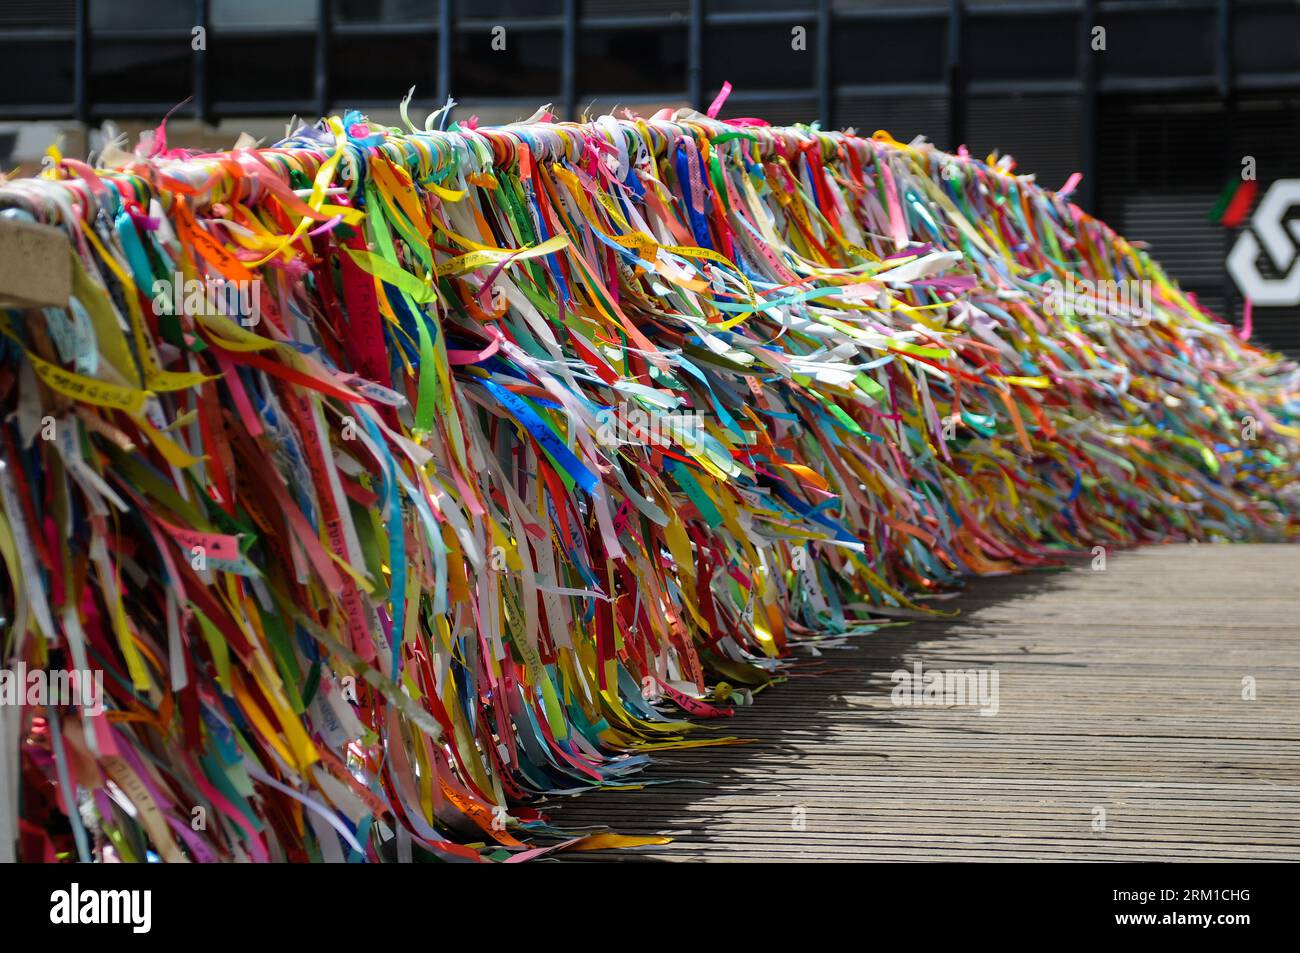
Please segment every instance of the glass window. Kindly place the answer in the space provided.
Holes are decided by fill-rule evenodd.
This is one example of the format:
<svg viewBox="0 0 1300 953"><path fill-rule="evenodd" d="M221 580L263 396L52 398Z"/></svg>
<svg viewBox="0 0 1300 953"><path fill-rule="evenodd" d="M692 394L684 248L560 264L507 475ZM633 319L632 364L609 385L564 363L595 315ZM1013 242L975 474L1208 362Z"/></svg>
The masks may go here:
<svg viewBox="0 0 1300 953"><path fill-rule="evenodd" d="M578 88L585 93L645 93L680 92L686 90L686 29L682 27L662 29L584 30L578 35Z"/></svg>
<svg viewBox="0 0 1300 953"><path fill-rule="evenodd" d="M733 25L713 25L706 28L703 65L706 90L716 90L726 80L738 89L806 89L814 84L816 53L816 18L810 14L801 22L794 20L787 24Z"/></svg>
<svg viewBox="0 0 1300 953"><path fill-rule="evenodd" d="M510 30L506 23L504 33L495 33L488 27L460 32L456 38L453 66L452 96L456 98L496 96L537 100L539 106L559 93L562 36L559 31Z"/></svg>
<svg viewBox="0 0 1300 953"><path fill-rule="evenodd" d="M74 94L74 47L71 41L0 40L0 63L6 76L19 79L0 83L0 104L65 105L70 110Z"/></svg>
<svg viewBox="0 0 1300 953"><path fill-rule="evenodd" d="M386 103L395 108L411 87L416 86L416 98L430 100L436 95L437 59L437 42L434 34L411 34L377 37L335 37L331 45L330 68L331 96L334 101L345 108L353 102L361 100Z"/></svg>
<svg viewBox="0 0 1300 953"><path fill-rule="evenodd" d="M477 21L492 20L508 27L510 18L525 19L563 16L564 0L462 0L455 12L457 20L472 20Z"/></svg>
<svg viewBox="0 0 1300 953"><path fill-rule="evenodd" d="M439 0L331 0L331 14L335 24L400 24L433 23L437 21L439 13Z"/></svg>
<svg viewBox="0 0 1300 953"><path fill-rule="evenodd" d="M317 0L228 0L210 0L210 21L214 27L223 29L257 31L272 29L314 29L317 21Z"/></svg>
<svg viewBox="0 0 1300 953"><path fill-rule="evenodd" d="M299 102L314 104L315 33L296 35L234 35L214 30L208 33L208 74L213 102L246 103L262 101Z"/></svg>
<svg viewBox="0 0 1300 953"><path fill-rule="evenodd" d="M1006 80L1011 79L1051 79L1072 78L1076 75L1079 52L1082 42L1078 20L1075 16L1019 16L973 17L964 22L963 64L970 79Z"/></svg>
<svg viewBox="0 0 1300 953"><path fill-rule="evenodd" d="M91 109L96 103L170 105L178 104L193 94L193 51L188 33L180 33L173 39L121 40L96 39L90 45L88 90L92 101Z"/></svg>
<svg viewBox="0 0 1300 953"><path fill-rule="evenodd" d="M194 3L189 0L90 0L90 29L95 32L104 30L127 31L189 30L194 24Z"/></svg>
<svg viewBox="0 0 1300 953"><path fill-rule="evenodd" d="M941 82L946 76L947 24L944 18L919 20L888 20L835 23L831 40L833 56L834 79L837 83L864 84Z"/></svg>
<svg viewBox="0 0 1300 953"><path fill-rule="evenodd" d="M1179 10L1171 12L1116 13L1102 17L1106 43L1105 51L1097 51L1102 78L1213 77L1216 69L1216 13L1212 10Z"/></svg>

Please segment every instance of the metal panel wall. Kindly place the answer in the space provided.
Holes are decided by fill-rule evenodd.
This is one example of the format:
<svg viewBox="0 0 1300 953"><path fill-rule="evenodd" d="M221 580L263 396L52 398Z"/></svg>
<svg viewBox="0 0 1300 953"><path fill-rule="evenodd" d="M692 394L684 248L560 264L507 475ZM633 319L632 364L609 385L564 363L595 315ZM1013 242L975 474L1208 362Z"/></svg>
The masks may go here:
<svg viewBox="0 0 1300 953"><path fill-rule="evenodd" d="M0 120L158 118L192 96L175 114L211 122L227 117L310 115L342 108L391 109L414 84L418 109L432 109L454 95L469 110L526 115L548 99L562 118L622 105L708 104L723 79L737 83L724 115L760 115L776 122L817 121L869 133L882 128L905 140L921 133L945 149L967 144L981 156L996 147L1052 188L1079 170L1085 178L1074 199L1154 250L1208 304L1236 316L1240 302L1223 264L1235 237L1204 219L1245 153L1259 156L1261 185L1299 173L1300 5L1289 0L278 0L8 0L0 5ZM1300 354L1300 309L1259 309L1255 321L1261 338ZM206 29L206 49L192 49L192 28ZM504 51L491 45L499 29L507 31Z"/></svg>
<svg viewBox="0 0 1300 953"><path fill-rule="evenodd" d="M1102 217L1128 238L1147 242L1153 255L1210 309L1239 324L1243 313L1241 296L1224 265L1242 229L1228 229L1209 218L1218 198L1241 176L1244 158L1253 157L1260 196L1278 180L1300 178L1300 95L1249 93L1227 99L1190 95L1129 95L1102 100L1099 167ZM1253 339L1300 358L1300 307L1255 307ZM1260 272L1267 277L1277 276L1266 256L1260 261ZM1290 213L1300 218L1300 207Z"/></svg>

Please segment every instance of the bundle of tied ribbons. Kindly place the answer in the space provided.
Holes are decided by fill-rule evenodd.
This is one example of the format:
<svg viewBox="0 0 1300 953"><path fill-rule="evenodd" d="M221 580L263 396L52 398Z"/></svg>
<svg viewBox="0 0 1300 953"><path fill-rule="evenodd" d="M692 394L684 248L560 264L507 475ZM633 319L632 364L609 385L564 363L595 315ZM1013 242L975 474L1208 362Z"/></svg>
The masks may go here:
<svg viewBox="0 0 1300 953"><path fill-rule="evenodd" d="M203 155L167 149L162 132L129 153L107 149L97 168L56 154L41 177L0 184L2 214L60 227L71 243L72 295L66 306L6 310L0 346L3 661L12 670L102 672L101 698L0 707L0 852L36 860L518 860L551 850L626 844L613 835L567 837L538 810L544 799L601 786L633 785L651 750L719 742L717 722L771 681L800 641L859 632L970 575L1007 572L1102 544L1293 537L1297 483L1297 370L1205 311L1138 248L1004 160L945 154L928 145L682 113L654 117L402 132L351 114L299 128L277 146ZM1117 305L1103 288L1142 287Z"/></svg>

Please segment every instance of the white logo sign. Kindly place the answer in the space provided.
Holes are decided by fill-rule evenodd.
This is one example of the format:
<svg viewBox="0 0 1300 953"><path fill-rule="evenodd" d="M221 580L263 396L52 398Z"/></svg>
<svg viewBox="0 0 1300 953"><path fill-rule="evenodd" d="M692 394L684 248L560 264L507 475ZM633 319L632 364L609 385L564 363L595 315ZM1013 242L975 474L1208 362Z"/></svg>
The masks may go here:
<svg viewBox="0 0 1300 953"><path fill-rule="evenodd" d="M1269 306L1292 306L1300 304L1300 220L1283 221L1289 209L1300 204L1300 178L1276 181L1269 189L1251 219L1251 228L1240 235L1227 260L1227 268L1243 295L1256 305ZM1257 266L1261 251L1260 245L1281 277L1272 279L1260 275Z"/></svg>

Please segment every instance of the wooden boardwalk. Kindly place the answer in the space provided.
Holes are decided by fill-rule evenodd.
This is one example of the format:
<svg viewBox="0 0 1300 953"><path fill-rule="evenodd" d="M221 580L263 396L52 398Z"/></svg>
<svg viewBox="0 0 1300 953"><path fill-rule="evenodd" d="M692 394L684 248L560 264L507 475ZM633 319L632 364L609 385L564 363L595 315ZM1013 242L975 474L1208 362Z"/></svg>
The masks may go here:
<svg viewBox="0 0 1300 953"><path fill-rule="evenodd" d="M791 681L768 690L724 725L727 732L756 740L748 745L664 752L649 777L684 779L635 791L599 792L552 805L556 821L567 828L604 824L623 834L664 834L675 839L668 846L602 853L601 859L742 861L859 860L1300 860L1300 545L1175 545L1111 554L1104 572L1084 561L1067 570L976 580L964 596L941 605L963 610L958 618L887 628L793 666ZM894 671L911 671L918 660L925 670L997 670L999 712L985 717L973 706L897 706L891 698ZM1252 678L1255 699L1242 697Z"/></svg>

